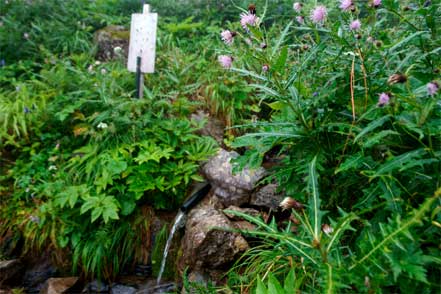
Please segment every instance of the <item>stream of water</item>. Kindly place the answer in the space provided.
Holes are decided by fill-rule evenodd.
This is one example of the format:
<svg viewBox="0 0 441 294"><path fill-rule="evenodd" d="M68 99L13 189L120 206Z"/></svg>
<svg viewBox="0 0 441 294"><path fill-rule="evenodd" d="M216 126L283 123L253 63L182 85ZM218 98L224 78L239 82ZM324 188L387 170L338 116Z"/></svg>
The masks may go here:
<svg viewBox="0 0 441 294"><path fill-rule="evenodd" d="M164 250L162 261L159 273L157 279L157 284L159 285L165 268L168 252L170 248L173 237L176 231L179 227L184 219L185 214L184 212L180 210L175 219L173 226L171 230L165 247Z"/></svg>

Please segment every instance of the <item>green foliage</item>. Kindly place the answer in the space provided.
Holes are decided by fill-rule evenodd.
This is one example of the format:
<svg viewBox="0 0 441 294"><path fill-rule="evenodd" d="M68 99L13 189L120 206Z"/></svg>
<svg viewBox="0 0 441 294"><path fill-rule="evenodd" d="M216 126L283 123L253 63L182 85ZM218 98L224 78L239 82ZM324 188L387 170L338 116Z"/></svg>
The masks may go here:
<svg viewBox="0 0 441 294"><path fill-rule="evenodd" d="M159 29L157 73L146 78L145 99L133 99L134 89L133 75L127 71L121 60L102 63L96 61L92 33L107 24L127 23L131 12L140 10L139 1L77 1L69 4L53 1L17 1L1 2L0 59L6 61L0 72L0 151L7 156L1 159L2 196L0 233L13 230L21 233L27 251L50 247L71 255L73 268L89 277L111 280L126 266L139 262L146 265L149 255L147 244L150 216L145 214L145 208L173 209L179 206L186 195L187 188L192 182L201 180L198 170L199 164L217 151L214 139L196 135L206 122L191 120L189 115L205 105L205 99L197 93L203 93L207 76L197 74L191 67L204 68L210 55L200 61L197 53L187 54L187 48L178 48L176 39L185 28L177 27L176 36Z"/></svg>
<svg viewBox="0 0 441 294"><path fill-rule="evenodd" d="M261 23L245 32L235 23L227 23L227 28L239 32L232 45L225 49L234 59L231 74L246 79L259 100L259 112L254 122L236 126L244 134L233 141L232 146L243 150L243 155L236 160L238 167L258 167L267 159L281 163L272 168L268 181L275 180L288 196L308 205L305 211L292 213L301 222L293 235L287 227L282 231L274 223L268 224L254 218L242 216L257 226L258 230L250 233L263 239L262 245L251 249L236 270L247 274L240 278L232 271L230 283L232 287L240 285L266 292L279 287L269 279L269 271L281 282L290 269L282 266L290 263L290 268L302 268L300 290L309 293L413 293L423 289L427 293L439 291L439 254L435 240L440 239L438 196L431 197L441 187L440 126L441 116L440 91L432 94L428 91L429 82L439 83L440 59L435 57L440 41L439 32L432 21L441 19L439 3L411 3L407 1L384 1L377 9L362 1L354 1L354 10L346 13L339 10L335 1L322 1L328 10L327 21L316 25L307 16L316 4L306 1L298 15L304 16L304 24L286 21L285 25L264 26L267 15L259 14ZM348 26L355 18L361 21L361 30L351 31ZM389 93L390 101L382 106L378 99L381 93ZM323 224L329 224L334 232L322 234ZM404 78L397 83L394 74ZM260 282L255 279L258 274L262 278ZM265 64L270 70L263 71Z"/></svg>

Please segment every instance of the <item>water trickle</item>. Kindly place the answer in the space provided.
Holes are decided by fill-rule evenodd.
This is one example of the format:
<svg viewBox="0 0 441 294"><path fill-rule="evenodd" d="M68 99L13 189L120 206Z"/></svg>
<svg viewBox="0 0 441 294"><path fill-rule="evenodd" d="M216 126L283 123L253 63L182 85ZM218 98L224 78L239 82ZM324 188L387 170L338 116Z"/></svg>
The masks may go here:
<svg viewBox="0 0 441 294"><path fill-rule="evenodd" d="M181 210L180 210L176 217L172 228L165 246L163 256L159 273L157 279L157 284L159 285L165 268L168 252L170 248L173 237L176 231L180 226L184 219L185 213Z"/></svg>

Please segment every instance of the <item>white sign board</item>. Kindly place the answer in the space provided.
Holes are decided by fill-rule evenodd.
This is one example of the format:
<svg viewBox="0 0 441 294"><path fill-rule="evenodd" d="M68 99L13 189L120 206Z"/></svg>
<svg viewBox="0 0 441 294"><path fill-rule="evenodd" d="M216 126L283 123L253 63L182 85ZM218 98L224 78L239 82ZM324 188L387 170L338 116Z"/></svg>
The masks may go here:
<svg viewBox="0 0 441 294"><path fill-rule="evenodd" d="M149 13L149 5L145 4L143 8L143 13L132 14L130 32L130 39L128 61L128 70L135 73L137 69L137 57L141 57L141 73L154 73L156 40L157 22L158 17L157 13Z"/></svg>

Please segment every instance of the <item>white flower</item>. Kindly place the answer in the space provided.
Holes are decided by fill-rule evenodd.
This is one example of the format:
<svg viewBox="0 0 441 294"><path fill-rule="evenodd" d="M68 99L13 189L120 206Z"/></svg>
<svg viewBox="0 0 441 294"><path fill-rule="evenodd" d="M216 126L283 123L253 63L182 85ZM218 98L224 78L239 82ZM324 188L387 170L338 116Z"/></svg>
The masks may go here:
<svg viewBox="0 0 441 294"><path fill-rule="evenodd" d="M54 165L50 165L52 166L49 166L48 170L50 171L55 170L57 170L57 167Z"/></svg>
<svg viewBox="0 0 441 294"><path fill-rule="evenodd" d="M330 225L326 224L323 224L322 227L323 232L327 235L328 235L332 234L334 230L333 229Z"/></svg>
<svg viewBox="0 0 441 294"><path fill-rule="evenodd" d="M123 50L120 46L116 46L115 48L114 46L113 52L114 50L114 54L119 55L121 54Z"/></svg>
<svg viewBox="0 0 441 294"><path fill-rule="evenodd" d="M97 127L97 128L101 129L105 129L109 127L108 126L106 123L100 122Z"/></svg>

